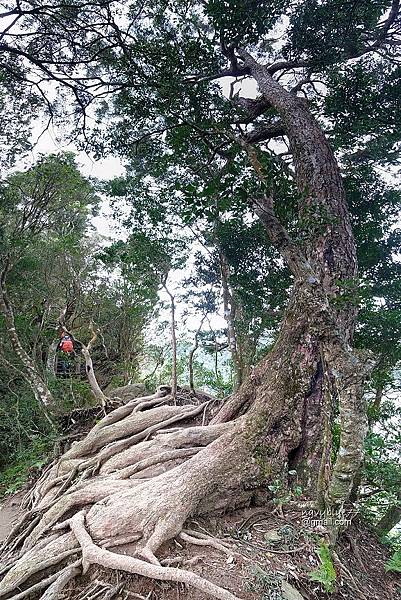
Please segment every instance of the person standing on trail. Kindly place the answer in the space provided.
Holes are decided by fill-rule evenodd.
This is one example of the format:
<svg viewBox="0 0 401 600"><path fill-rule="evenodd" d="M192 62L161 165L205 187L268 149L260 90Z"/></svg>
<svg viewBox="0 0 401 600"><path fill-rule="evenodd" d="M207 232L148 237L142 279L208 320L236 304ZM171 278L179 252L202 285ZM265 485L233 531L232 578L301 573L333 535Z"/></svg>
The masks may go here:
<svg viewBox="0 0 401 600"><path fill-rule="evenodd" d="M70 366L69 356L74 353L74 344L71 336L63 331L61 334L61 338L57 348L62 354L59 360L60 367L60 371L63 376L67 376Z"/></svg>

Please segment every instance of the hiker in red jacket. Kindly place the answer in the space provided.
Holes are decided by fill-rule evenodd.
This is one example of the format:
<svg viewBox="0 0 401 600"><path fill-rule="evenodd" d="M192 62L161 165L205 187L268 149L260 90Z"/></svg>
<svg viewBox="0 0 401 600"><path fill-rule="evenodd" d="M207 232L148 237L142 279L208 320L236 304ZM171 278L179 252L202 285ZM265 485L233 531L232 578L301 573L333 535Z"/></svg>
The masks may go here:
<svg viewBox="0 0 401 600"><path fill-rule="evenodd" d="M59 345L59 349L63 352L67 354L75 352L74 351L74 347L73 342L71 336L65 333L62 333L62 336Z"/></svg>
<svg viewBox="0 0 401 600"><path fill-rule="evenodd" d="M73 341L70 335L64 332L60 334L61 338L57 348L62 354L61 355L58 362L59 366L59 370L64 378L69 374L70 366L69 355L74 354L74 346Z"/></svg>

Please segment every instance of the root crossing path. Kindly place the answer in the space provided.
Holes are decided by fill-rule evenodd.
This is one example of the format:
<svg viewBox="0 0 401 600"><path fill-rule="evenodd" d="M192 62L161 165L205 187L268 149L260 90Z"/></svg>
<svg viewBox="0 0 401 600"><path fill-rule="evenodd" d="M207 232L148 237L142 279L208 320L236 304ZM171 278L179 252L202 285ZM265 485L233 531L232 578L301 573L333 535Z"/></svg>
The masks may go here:
<svg viewBox="0 0 401 600"><path fill-rule="evenodd" d="M234 430L241 426L241 419L228 423L204 424L210 416L211 399L195 404L179 405L173 400L169 389L164 386L152 395L135 399L109 413L80 441L74 443L57 462L50 465L24 499L26 512L3 543L0 591L0 598L22 599L29 596L50 600L56 600L73 579L86 573L92 564L163 581L178 582L191 586L210 596L223 600L240 600L234 594L189 570L161 565L156 555L163 542L179 536L188 542L216 545L218 540L184 532L184 523L191 515L207 512L209 502L219 506L221 481L226 480L228 467L233 490L242 476L243 466L235 459L239 450L235 441ZM207 474L212 452L213 458L213 479ZM119 548L129 545L129 555L118 553ZM221 463L215 458L223 447Z"/></svg>

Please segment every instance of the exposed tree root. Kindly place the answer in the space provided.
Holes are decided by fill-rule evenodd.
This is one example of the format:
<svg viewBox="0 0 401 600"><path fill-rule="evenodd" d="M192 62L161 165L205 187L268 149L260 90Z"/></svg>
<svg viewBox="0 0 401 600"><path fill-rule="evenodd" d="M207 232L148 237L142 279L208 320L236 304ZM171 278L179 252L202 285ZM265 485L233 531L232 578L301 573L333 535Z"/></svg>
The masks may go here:
<svg viewBox="0 0 401 600"><path fill-rule="evenodd" d="M65 495L61 498L46 511L38 524L32 532L23 547L23 551L33 547L41 535L53 525L59 521L66 513L75 507L80 507L92 504L114 493L129 488L129 484L123 481L107 481L100 478L87 483L87 485L81 489Z"/></svg>
<svg viewBox="0 0 401 600"><path fill-rule="evenodd" d="M221 600L238 600L230 592L189 571L161 565L155 555L162 542L179 535L190 512L198 507L202 513L202 504L209 496L213 505L219 497L219 480L208 478L207 471L212 465L211 458L223 448L230 450L234 490L244 470L234 463L239 449L234 443L233 429L241 423L187 426L196 417L204 412L210 401L195 405L166 405L172 398L164 387L154 395L136 399L106 415L81 442L77 442L40 477L30 497L33 507L13 530L6 543L5 553L11 558L0 586L0 597L8 597L16 591L24 597L37 594L46 588L43 598L53 600L80 571L78 561L66 565L70 556L82 553L84 572L92 563L166 581L185 583ZM223 543L197 532L185 531L181 534L187 542L202 546L208 545L226 553L232 553ZM108 550L123 545L134 547L135 556L120 555ZM227 457L222 457L216 473L222 482L227 473ZM193 493L184 499L182 491L189 490L193 482L198 482ZM171 429L171 425L184 420L186 426ZM20 547L18 561L11 555ZM229 436L220 448L221 437ZM186 464L196 459L189 471ZM64 531L70 527L73 533Z"/></svg>
<svg viewBox="0 0 401 600"><path fill-rule="evenodd" d="M61 477L75 469L81 472L87 470L86 476L95 474L107 460L138 443L148 438L157 431L173 423L191 418L201 413L207 403L197 406L167 406L159 407L143 412L137 412L124 418L123 421L93 429L83 441L76 444L65 454L57 468L57 474L61 473ZM50 489L44 488L43 496L54 486L50 485ZM88 455L92 454L102 448L96 455L89 458ZM64 482L65 478L57 480L57 483Z"/></svg>
<svg viewBox="0 0 401 600"><path fill-rule="evenodd" d="M134 465L121 469L116 473L111 475L111 479L122 479L131 478L134 476L140 476L141 472L145 471L146 469L155 465L183 458L187 458L197 453L201 448L184 448L168 451L143 460Z"/></svg>
<svg viewBox="0 0 401 600"><path fill-rule="evenodd" d="M177 449L188 447L197 447L206 446L216 439L225 432L232 428L232 424L224 424L215 426L182 428L174 430L166 429L159 430L153 439L136 444L112 457L101 466L100 474L106 474L114 472L136 463L163 450L167 451Z"/></svg>
<svg viewBox="0 0 401 600"><path fill-rule="evenodd" d="M185 541L195 545L204 546L209 546L214 548L228 555L229 556L235 553L222 541L192 530L183 530L180 534L180 538Z"/></svg>
<svg viewBox="0 0 401 600"><path fill-rule="evenodd" d="M228 591L210 582L194 573L180 569L156 565L125 555L119 555L103 549L93 543L91 537L85 529L83 513L79 513L70 520L71 528L81 547L82 553L83 568L84 572L88 569L91 564L97 564L107 568L122 570L147 577L164 581L180 582L196 588L203 592L220 600L240 600Z"/></svg>
<svg viewBox="0 0 401 600"><path fill-rule="evenodd" d="M17 560L18 559L14 559L3 565L0 569L0 576L4 575L6 573L16 564Z"/></svg>
<svg viewBox="0 0 401 600"><path fill-rule="evenodd" d="M102 596L102 600L112 600L115 596L119 594L119 593L122 589L124 584L118 584L118 585L111 587L110 586L108 590L107 587L109 586L104 586L107 590L103 597Z"/></svg>
<svg viewBox="0 0 401 600"><path fill-rule="evenodd" d="M25 553L22 560L17 561L16 565L7 573L1 583L0 590L0 597L3 597L11 593L37 573L44 572L49 568L60 563L69 557L79 552L79 547L76 540L72 534L68 533L55 539L41 548L35 547Z"/></svg>
<svg viewBox="0 0 401 600"><path fill-rule="evenodd" d="M50 576L25 590L17 595L13 596L13 600L21 600L49 586L44 595L42 595L41 600L55 600L58 598L58 594L66 584L80 572L80 568L81 560L78 560L63 569L57 573ZM49 595L46 594L49 590Z"/></svg>
<svg viewBox="0 0 401 600"><path fill-rule="evenodd" d="M245 506L262 491L261 498L266 501L266 483L275 478L284 478L295 451L303 444L304 462L299 474L311 481L307 460L310 442L314 453L319 446L312 435L306 442L303 425L306 403L316 371L316 355L310 348L310 337L299 316L306 309L301 302L289 308L295 313L288 328L283 330L275 347L237 393L245 402L232 402L237 406L250 406L247 413L227 422L223 413L210 425L198 425L210 401L195 405L166 404L173 401L166 388L151 396L136 399L106 415L82 441L77 442L42 476L32 494L33 507L21 526L9 538L5 552L22 547L17 561L8 571L0 584L0 598L22 592L51 576L56 568L59 574L72 555L82 554L84 572L93 564L165 581L178 582L195 587L204 593L223 600L238 600L232 593L190 571L162 566L156 556L159 549L166 542L180 536L187 542L200 546L211 546L227 554L234 554L223 541L185 528L185 523L196 515ZM107 549L127 544L129 554L118 554ZM318 440L320 423L318 418L312 429ZM63 585L65 575L56 584L57 578L46 585ZM300 325L294 334L294 322ZM305 292L308 301L310 292L308 288ZM68 527L73 531L62 533Z"/></svg>
<svg viewBox="0 0 401 600"><path fill-rule="evenodd" d="M80 566L82 561L80 560L64 568L59 574L56 580L47 588L46 592L42 596L41 600L58 600L60 592L65 588L68 583L78 575L81 571Z"/></svg>

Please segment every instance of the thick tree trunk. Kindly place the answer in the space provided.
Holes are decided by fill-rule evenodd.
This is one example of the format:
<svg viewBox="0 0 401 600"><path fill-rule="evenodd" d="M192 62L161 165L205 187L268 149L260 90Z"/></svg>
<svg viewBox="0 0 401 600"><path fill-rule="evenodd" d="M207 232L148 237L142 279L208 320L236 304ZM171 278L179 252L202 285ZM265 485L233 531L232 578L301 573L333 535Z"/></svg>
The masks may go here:
<svg viewBox="0 0 401 600"><path fill-rule="evenodd" d="M350 347L356 322L357 308L347 296L347 290L356 283L357 270L356 251L340 172L333 153L319 125L309 110L306 101L285 90L269 75L268 70L245 52L240 52L244 62L257 82L263 95L280 114L290 143L299 195L299 215L308 228L306 241L302 244L293 242L274 214L274 188L269 189L261 200L254 203L272 241L280 250L295 278L294 303L303 306L304 314L298 313L299 325L304 324L304 347L309 360L315 365L310 381L310 387L303 399L304 410L301 421L304 435L301 451L308 470L322 453L323 408L329 404L324 401L322 378L322 357L333 390L339 401L341 428L341 441L337 459L327 489L326 500L329 506L338 507L349 498L354 477L362 460L363 443L367 428L366 407L363 398L363 385L371 366L366 357L359 359ZM263 181L263 174L254 149L249 149L248 154ZM291 358L292 365L298 364Z"/></svg>

